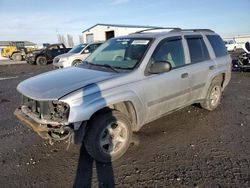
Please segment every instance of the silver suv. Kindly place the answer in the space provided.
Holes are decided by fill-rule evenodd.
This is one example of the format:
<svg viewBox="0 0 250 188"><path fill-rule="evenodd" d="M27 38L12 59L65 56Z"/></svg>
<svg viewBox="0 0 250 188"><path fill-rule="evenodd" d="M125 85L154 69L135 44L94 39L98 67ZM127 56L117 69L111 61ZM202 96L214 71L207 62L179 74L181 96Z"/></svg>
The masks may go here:
<svg viewBox="0 0 250 188"><path fill-rule="evenodd" d="M140 130L142 126L171 112L198 102L205 109L212 111L219 105L222 93L231 78L231 59L220 36L212 31L205 29L192 29L168 28L169 31L159 32L143 31L126 36L111 39L102 45L87 58L85 62L75 67L48 72L23 81L18 85L17 89L22 95L23 99L22 106L15 111L16 117L25 124L32 128L42 137L52 142L67 139L75 143L84 143L87 150L94 159L104 162L115 160L122 156L128 148L131 141L132 133Z"/></svg>

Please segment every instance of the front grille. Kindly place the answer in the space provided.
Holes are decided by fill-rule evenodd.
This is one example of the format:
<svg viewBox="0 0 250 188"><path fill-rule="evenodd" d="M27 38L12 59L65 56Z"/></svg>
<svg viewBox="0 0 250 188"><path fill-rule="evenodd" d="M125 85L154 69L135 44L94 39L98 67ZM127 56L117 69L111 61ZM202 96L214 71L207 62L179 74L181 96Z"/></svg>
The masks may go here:
<svg viewBox="0 0 250 188"><path fill-rule="evenodd" d="M37 117L44 120L48 120L60 122L64 122L68 119L69 113L69 107L67 104L60 101L37 101L32 99L25 96L22 96L22 105L28 108L29 112L33 114Z"/></svg>
<svg viewBox="0 0 250 188"><path fill-rule="evenodd" d="M39 115L40 118L41 114L40 102L39 104L39 102L27 97L23 95L22 98L22 105L26 106L31 112L37 115Z"/></svg>

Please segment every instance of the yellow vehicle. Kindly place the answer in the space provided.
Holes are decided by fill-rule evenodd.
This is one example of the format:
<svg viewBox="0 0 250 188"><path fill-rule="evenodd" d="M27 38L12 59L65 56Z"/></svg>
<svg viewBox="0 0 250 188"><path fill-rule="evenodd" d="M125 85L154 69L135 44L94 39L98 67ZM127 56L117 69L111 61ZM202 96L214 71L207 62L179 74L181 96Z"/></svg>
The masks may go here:
<svg viewBox="0 0 250 188"><path fill-rule="evenodd" d="M25 48L24 43L25 42L11 42L9 46L2 49L1 54L2 57L5 57L16 61L20 61L24 59L25 59L26 53L34 49L32 48Z"/></svg>

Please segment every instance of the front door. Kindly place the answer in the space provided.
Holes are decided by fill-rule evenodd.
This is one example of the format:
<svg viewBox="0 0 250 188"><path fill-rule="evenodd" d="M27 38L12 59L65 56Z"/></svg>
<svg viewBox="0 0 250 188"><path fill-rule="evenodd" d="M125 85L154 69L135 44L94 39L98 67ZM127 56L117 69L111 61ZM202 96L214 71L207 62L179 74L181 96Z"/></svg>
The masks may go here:
<svg viewBox="0 0 250 188"><path fill-rule="evenodd" d="M190 100L189 74L186 70L185 63L185 58L182 41L182 37L171 37L161 41L153 54L151 58L150 63L155 63L163 61L166 61L170 63L173 69L168 72L160 74L148 75L146 82L147 82L145 90L145 95L147 110L147 122L154 120L166 113L178 108L186 105Z"/></svg>

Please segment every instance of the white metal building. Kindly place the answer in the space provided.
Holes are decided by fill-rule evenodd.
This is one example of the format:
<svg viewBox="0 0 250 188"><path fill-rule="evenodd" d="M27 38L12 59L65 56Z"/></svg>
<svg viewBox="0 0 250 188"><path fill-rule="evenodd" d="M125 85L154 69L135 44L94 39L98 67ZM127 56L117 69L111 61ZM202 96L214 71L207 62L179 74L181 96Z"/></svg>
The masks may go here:
<svg viewBox="0 0 250 188"><path fill-rule="evenodd" d="M149 26L131 25L124 25L106 24L101 24L99 23L83 31L83 39L84 43L87 43L95 41L105 41L111 38L119 36L124 36L141 30L153 28L158 28L160 27Z"/></svg>

